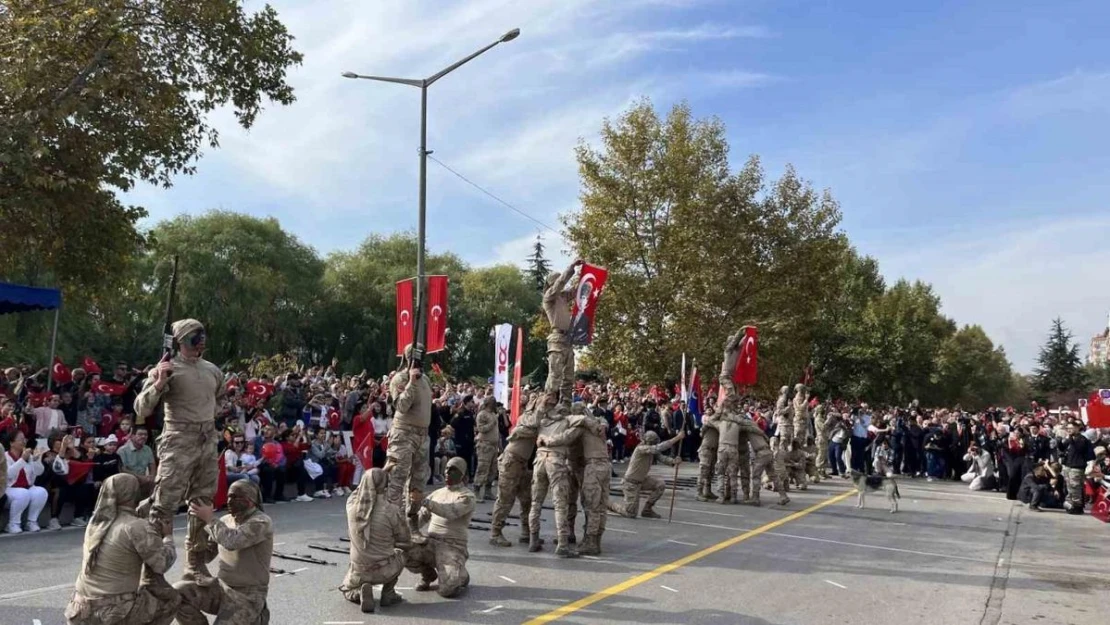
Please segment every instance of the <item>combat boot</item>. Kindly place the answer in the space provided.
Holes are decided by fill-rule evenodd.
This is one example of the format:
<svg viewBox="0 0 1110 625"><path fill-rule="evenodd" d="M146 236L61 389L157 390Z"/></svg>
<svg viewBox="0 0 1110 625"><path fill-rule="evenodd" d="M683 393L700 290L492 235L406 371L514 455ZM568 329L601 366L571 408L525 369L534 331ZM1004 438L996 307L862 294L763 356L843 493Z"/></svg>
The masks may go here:
<svg viewBox="0 0 1110 625"><path fill-rule="evenodd" d="M538 552L542 550L542 544L540 540L538 532L530 533L528 552Z"/></svg>
<svg viewBox="0 0 1110 625"><path fill-rule="evenodd" d="M572 530L568 535L567 540L568 544L569 544L573 545L577 543L576 535L574 531Z"/></svg>
<svg viewBox="0 0 1110 625"><path fill-rule="evenodd" d="M375 610L375 599L373 593L373 585L369 583L363 583L360 588L360 608L363 613L373 613Z"/></svg>
<svg viewBox="0 0 1110 625"><path fill-rule="evenodd" d="M696 500L700 502L708 502L710 501L708 497L703 493L699 492L696 496Z"/></svg>
<svg viewBox="0 0 1110 625"><path fill-rule="evenodd" d="M788 497L785 492L781 492L778 504L780 506L789 504L791 500Z"/></svg>
<svg viewBox="0 0 1110 625"><path fill-rule="evenodd" d="M592 535L586 535L583 542L579 547L578 552L581 555L591 555L595 556L600 554L599 537Z"/></svg>
<svg viewBox="0 0 1110 625"><path fill-rule="evenodd" d="M512 543L503 536L501 530L498 528L497 530L492 532L489 542L491 545L499 547L511 547Z"/></svg>
<svg viewBox="0 0 1110 625"><path fill-rule="evenodd" d="M730 495L726 493L717 502L718 503L723 505L732 503L732 499Z"/></svg>
<svg viewBox="0 0 1110 625"><path fill-rule="evenodd" d="M488 502L491 501L496 501L496 497L492 485L488 485L486 489L483 500Z"/></svg>
<svg viewBox="0 0 1110 625"><path fill-rule="evenodd" d="M647 518L658 519L662 517L653 510L652 504L648 504L641 510L640 515L643 518Z"/></svg>
<svg viewBox="0 0 1110 625"><path fill-rule="evenodd" d="M710 487L706 487L705 496L709 501L717 501L718 497L712 491Z"/></svg>
<svg viewBox="0 0 1110 625"><path fill-rule="evenodd" d="M562 558L575 558L579 557L579 554L575 548L575 547L569 544L566 536L561 536L554 554Z"/></svg>
<svg viewBox="0 0 1110 625"><path fill-rule="evenodd" d="M395 590L396 579L395 581L385 584L382 589L379 605L383 607L388 607L402 603L404 599L402 595Z"/></svg>
<svg viewBox="0 0 1110 625"><path fill-rule="evenodd" d="M210 573L203 558L203 554L194 552L187 552L185 565L181 580L194 582L199 586L211 586L215 580Z"/></svg>

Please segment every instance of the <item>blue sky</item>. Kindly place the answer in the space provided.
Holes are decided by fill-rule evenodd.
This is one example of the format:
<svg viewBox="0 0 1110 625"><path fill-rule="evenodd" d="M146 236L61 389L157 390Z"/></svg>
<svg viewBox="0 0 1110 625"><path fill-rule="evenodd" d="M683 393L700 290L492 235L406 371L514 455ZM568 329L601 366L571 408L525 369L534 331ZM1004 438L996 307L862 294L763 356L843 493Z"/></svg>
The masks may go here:
<svg viewBox="0 0 1110 625"><path fill-rule="evenodd" d="M401 86L341 79L341 71L417 77L427 75L518 26L523 34L434 85L429 96L429 147L446 164L549 225L577 205L574 144L595 139L602 118L617 115L635 99L648 95L661 110L685 98L699 116L717 115L727 124L734 166L757 153L775 178L789 162L818 188L829 188L842 205L844 228L861 251L876 256L888 281L903 277L931 282L942 297L945 313L960 322L981 324L1021 371L1029 371L1053 316L1062 316L1083 343L1107 324L1110 197L1110 2L841 2L705 0L279 0L272 2L305 54L305 63L289 75L299 97L296 105L268 110L249 133L238 128L228 110L214 114L222 146L203 155L196 176L181 179L169 190L141 187L130 198L148 207L152 220L222 208L275 217L320 252L354 248L368 233L415 229L419 90ZM429 246L452 250L475 264L523 261L538 228L429 162ZM554 253L564 246L555 236L547 236Z"/></svg>

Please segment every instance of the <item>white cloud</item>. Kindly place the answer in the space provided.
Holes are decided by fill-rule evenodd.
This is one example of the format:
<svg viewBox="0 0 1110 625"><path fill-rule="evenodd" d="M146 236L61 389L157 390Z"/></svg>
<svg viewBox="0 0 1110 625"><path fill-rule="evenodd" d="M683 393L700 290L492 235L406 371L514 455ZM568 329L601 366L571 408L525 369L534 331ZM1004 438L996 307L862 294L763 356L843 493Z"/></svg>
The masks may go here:
<svg viewBox="0 0 1110 625"><path fill-rule="evenodd" d="M1048 115L1080 113L1094 113L1110 111L1110 72L1099 73L1077 70L1061 77L1025 86L1013 91L1009 96L1006 103L1008 112L1016 118L1025 121Z"/></svg>

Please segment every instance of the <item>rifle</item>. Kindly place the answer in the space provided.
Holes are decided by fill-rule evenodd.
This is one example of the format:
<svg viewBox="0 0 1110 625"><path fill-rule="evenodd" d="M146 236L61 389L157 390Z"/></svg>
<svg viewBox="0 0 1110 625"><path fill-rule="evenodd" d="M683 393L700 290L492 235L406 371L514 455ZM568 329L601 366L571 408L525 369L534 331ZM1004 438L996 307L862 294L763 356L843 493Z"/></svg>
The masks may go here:
<svg viewBox="0 0 1110 625"><path fill-rule="evenodd" d="M178 276L178 263L179 259L178 255L174 255L166 306L165 311L165 318L163 332L163 349L161 360L166 361L170 359L174 356L174 340L172 328L173 318L173 306Z"/></svg>
<svg viewBox="0 0 1110 625"><path fill-rule="evenodd" d="M336 563L326 561L309 556L298 554L288 554L276 551L271 554L278 558L315 564L336 566Z"/></svg>

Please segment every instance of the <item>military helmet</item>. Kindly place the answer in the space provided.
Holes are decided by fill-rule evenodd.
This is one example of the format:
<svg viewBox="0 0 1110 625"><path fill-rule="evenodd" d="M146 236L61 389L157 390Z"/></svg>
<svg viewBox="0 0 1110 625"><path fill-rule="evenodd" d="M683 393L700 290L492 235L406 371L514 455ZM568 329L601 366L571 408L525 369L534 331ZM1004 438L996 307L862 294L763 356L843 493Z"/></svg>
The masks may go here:
<svg viewBox="0 0 1110 625"><path fill-rule="evenodd" d="M649 431L644 434L643 441L644 443L650 445L657 445L660 441L659 435L653 431Z"/></svg>

